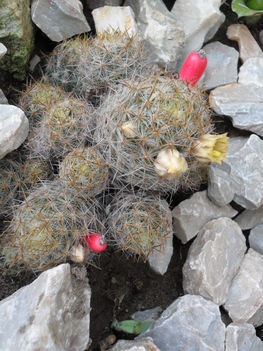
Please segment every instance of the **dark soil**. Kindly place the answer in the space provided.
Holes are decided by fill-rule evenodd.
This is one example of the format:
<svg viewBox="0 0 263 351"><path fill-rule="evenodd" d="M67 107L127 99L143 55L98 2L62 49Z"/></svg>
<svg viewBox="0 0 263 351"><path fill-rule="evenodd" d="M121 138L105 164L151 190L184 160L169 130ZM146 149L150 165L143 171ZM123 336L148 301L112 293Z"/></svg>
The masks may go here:
<svg viewBox="0 0 263 351"><path fill-rule="evenodd" d="M174 253L167 272L164 276L156 275L144 262L137 262L134 258L126 256L122 253L109 250L100 256L97 267L88 266L87 270L92 292L91 309L91 334L92 344L88 350L99 350L99 343L109 335L115 332L111 328L111 324L115 317L118 321L129 319L134 312L159 306L164 309L175 300L178 296L183 295L182 282L182 268L191 242L183 246L178 239L174 238ZM10 295L20 288L32 282L38 276L32 273L20 274L14 276L0 270L0 300ZM237 16L232 13L229 0L221 8L226 15L226 20L212 41L218 41L238 49L236 43L227 39L226 30L230 24L238 22ZM2 76L6 82L1 85L11 102L16 103L17 90L25 88L25 82L15 82L9 75ZM54 48L55 44L46 38L40 31L36 29L36 48L35 52L43 58ZM219 116L215 116L216 125L219 132L229 131L231 135L235 135L236 131L232 126L230 121ZM179 193L170 200L172 208L183 200L189 197L192 193ZM249 28L257 41L263 24L262 20L255 26ZM171 9L175 1L164 0L166 6ZM41 66L32 79L37 79L41 74ZM129 338L126 334L116 333L117 338ZM263 340L263 329L258 328L258 334ZM90 19L90 12L84 7L86 14ZM225 314L224 319L228 324L229 320ZM238 131L239 136L242 131Z"/></svg>

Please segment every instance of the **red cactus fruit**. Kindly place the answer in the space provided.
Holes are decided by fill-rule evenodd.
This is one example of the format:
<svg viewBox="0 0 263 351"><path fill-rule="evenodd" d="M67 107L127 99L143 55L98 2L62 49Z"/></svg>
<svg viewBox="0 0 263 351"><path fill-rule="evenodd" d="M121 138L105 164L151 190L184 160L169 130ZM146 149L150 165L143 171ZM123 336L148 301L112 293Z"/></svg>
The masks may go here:
<svg viewBox="0 0 263 351"><path fill-rule="evenodd" d="M196 84L201 77L207 65L207 59L204 51L200 50L199 52L195 51L189 54L184 63L179 74L180 79L185 82L193 86Z"/></svg>
<svg viewBox="0 0 263 351"><path fill-rule="evenodd" d="M101 252L105 251L107 247L107 243L103 241L103 238L101 234L96 233L92 232L88 232L88 234L84 235L83 238L84 243L93 251L98 253Z"/></svg>

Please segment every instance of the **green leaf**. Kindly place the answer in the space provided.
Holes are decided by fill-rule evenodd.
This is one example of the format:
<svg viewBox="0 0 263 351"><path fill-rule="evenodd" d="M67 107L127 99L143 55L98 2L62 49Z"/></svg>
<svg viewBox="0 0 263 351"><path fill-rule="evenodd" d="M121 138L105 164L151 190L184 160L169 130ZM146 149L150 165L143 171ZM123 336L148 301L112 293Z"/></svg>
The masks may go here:
<svg viewBox="0 0 263 351"><path fill-rule="evenodd" d="M129 334L135 334L137 335L144 332L152 325L153 321L154 320L139 321L141 320L127 320L120 322L119 322L116 320L114 320L111 327L118 331L122 331Z"/></svg>
<svg viewBox="0 0 263 351"><path fill-rule="evenodd" d="M232 3L232 11L233 11L239 16L237 17L248 16L257 16L263 14L263 10L255 10L251 9L246 5L246 1L244 0L233 0Z"/></svg>

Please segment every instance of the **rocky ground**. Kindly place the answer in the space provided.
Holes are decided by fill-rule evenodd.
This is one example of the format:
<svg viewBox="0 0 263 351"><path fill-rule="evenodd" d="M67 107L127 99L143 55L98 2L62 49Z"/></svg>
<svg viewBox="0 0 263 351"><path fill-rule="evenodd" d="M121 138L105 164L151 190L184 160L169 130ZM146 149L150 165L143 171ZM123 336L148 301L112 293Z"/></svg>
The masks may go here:
<svg viewBox="0 0 263 351"><path fill-rule="evenodd" d="M40 274L37 269L12 273L1 265L0 276L0 350L107 350L175 350L256 351L263 350L263 241L263 166L261 154L263 150L263 109L262 105L263 87L262 19L256 24L249 24L231 11L231 1L211 0L202 5L202 1L180 0L154 3L148 0L128 1L75 1L70 5L63 1L32 1L30 13L28 0L22 6L15 0L0 4L0 19L5 27L20 18L20 32L10 32L8 40L0 27L0 88L0 157L2 163L15 152L21 150L30 130L30 123L19 102L19 97L28 84L42 77L50 53L61 41L83 33L102 33L110 27L131 34L140 33L148 47L148 58L176 75L190 51L204 49L208 63L204 74L198 84L207 92L217 133L228 132L229 146L227 157L221 164L210 163L207 181L194 191L188 190L162 195L169 204L173 235L168 236L163 247L147 257L146 262L110 246L88 265L73 263L67 258L67 262ZM152 322L151 328L139 336L112 325L113 320L121 321L133 319L138 320L145 319ZM4 234L11 219L8 212L2 212L0 227ZM4 9L16 8L16 16L6 16ZM98 8L104 5L113 5L109 8ZM188 13L196 13L194 20ZM147 311L142 314L133 314L139 311Z"/></svg>

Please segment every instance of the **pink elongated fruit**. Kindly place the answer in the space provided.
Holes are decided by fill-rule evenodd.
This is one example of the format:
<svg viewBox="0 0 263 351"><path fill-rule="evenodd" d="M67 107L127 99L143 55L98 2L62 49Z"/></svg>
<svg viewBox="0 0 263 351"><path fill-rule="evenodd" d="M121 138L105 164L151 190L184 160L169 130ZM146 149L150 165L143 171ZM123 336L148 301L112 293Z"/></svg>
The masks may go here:
<svg viewBox="0 0 263 351"><path fill-rule="evenodd" d="M192 85L190 86L194 86L198 81L201 77L207 65L207 59L204 51L200 50L199 52L195 51L190 54L189 54L184 63L179 74L180 79L186 83Z"/></svg>
<svg viewBox="0 0 263 351"><path fill-rule="evenodd" d="M87 232L89 233L81 237L83 238L85 244L93 251L97 253L105 251L107 247L107 243L103 241L102 235L97 233L91 232Z"/></svg>

